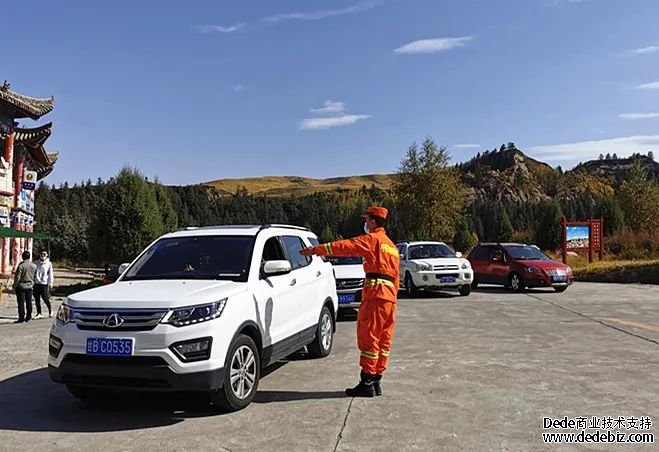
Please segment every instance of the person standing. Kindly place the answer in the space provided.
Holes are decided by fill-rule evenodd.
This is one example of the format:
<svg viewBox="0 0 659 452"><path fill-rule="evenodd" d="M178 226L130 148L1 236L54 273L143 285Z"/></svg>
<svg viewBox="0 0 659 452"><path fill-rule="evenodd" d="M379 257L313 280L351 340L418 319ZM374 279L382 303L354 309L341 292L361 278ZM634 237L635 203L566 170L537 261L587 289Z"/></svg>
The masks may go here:
<svg viewBox="0 0 659 452"><path fill-rule="evenodd" d="M312 255L327 256L359 256L364 258L365 282L357 322L357 337L358 347L361 353L360 360L361 371L359 384L353 388L346 389L346 395L353 397L370 397L382 395L380 382L383 374L387 368L395 324L395 316L398 292L400 283L399 272L399 253L397 248L387 235L383 226L388 214L387 209L382 207L369 207L363 217L365 234L349 240L342 240L303 249L299 253L306 256Z"/></svg>
<svg viewBox="0 0 659 452"><path fill-rule="evenodd" d="M32 314L32 293L34 285L34 279L36 271L36 265L30 259L31 255L29 251L25 251L21 254L23 260L16 268L13 287L16 294L18 307L18 319L15 323L30 322Z"/></svg>
<svg viewBox="0 0 659 452"><path fill-rule="evenodd" d="M54 278L53 267L48 255L48 251L42 250L40 253L40 258L36 264L36 270L33 293L37 314L34 318L39 319L43 318L41 311L41 298L48 309L48 318L52 317L52 313L51 304L49 298L49 290L53 288Z"/></svg>

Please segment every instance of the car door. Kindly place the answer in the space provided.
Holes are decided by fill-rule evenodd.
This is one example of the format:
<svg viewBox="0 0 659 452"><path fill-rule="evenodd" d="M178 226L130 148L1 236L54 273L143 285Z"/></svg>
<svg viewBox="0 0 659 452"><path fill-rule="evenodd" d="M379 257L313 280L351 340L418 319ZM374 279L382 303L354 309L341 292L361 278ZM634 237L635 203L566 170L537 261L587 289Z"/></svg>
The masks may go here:
<svg viewBox="0 0 659 452"><path fill-rule="evenodd" d="M492 279L492 282L498 284L507 284L510 271L510 267L505 255L505 251L499 246L491 248L489 268L488 273Z"/></svg>
<svg viewBox="0 0 659 452"><path fill-rule="evenodd" d="M296 293L293 289L297 283L293 272L279 275L264 275L263 266L266 261L277 260L287 260L279 237L273 236L266 240L261 250L255 250L260 256L259 280L254 289L254 298L257 320L263 332L263 344L267 354L271 354L277 346L282 347L287 340L298 340L290 337L296 334L291 313L297 301Z"/></svg>
<svg viewBox="0 0 659 452"><path fill-rule="evenodd" d="M488 274L488 270L491 248L487 246L482 246L473 251L473 256L470 260L473 269L475 274L475 278L478 282L483 283L487 283L491 282L491 275Z"/></svg>
<svg viewBox="0 0 659 452"><path fill-rule="evenodd" d="M407 257L408 248L407 244L400 244L396 247L398 247L400 257L400 261L399 265L400 269L399 273L400 285L403 286L405 277L406 267L408 264L408 255Z"/></svg>
<svg viewBox="0 0 659 452"><path fill-rule="evenodd" d="M322 275L322 270L315 265L311 265L313 261L311 257L302 256L299 251L307 246L299 236L289 235L281 238L287 260L291 263L293 269L291 273L291 288L293 300L287 307L287 311L291 319L291 332L300 332L317 325L323 300L320 293L322 284L317 283Z"/></svg>

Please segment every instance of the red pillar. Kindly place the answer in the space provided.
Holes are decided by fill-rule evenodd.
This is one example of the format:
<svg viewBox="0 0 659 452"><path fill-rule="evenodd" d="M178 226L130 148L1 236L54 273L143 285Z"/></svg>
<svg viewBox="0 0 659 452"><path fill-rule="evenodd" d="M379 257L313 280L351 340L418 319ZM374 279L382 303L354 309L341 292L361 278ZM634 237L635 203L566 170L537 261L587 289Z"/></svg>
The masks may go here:
<svg viewBox="0 0 659 452"><path fill-rule="evenodd" d="M20 199L22 187L23 177L24 162L22 158L19 158L14 166L15 170L14 174L15 190L14 207L18 208L20 203ZM20 261L20 247L22 243L22 239L17 238L13 240L12 247L13 266L16 267ZM22 230L22 225L19 219L21 215L17 212L17 220L13 228L17 230Z"/></svg>
<svg viewBox="0 0 659 452"><path fill-rule="evenodd" d="M593 263L593 243L592 245L593 237L593 222L592 218L590 219L589 220L589 246L588 253L589 263Z"/></svg>
<svg viewBox="0 0 659 452"><path fill-rule="evenodd" d="M567 225L567 221L565 217L562 217L561 226L562 224L562 243L561 247L562 261L565 264L567 264L567 249L566 251L567 244L566 229Z"/></svg>
<svg viewBox="0 0 659 452"><path fill-rule="evenodd" d="M1 240L1 247L0 251L1 257L1 261L0 274L7 275L11 272L10 263L10 248L11 238L6 238ZM13 176L12 170L14 153L15 131L12 129L7 137L5 141L4 158L8 165L8 169L7 170L8 176ZM10 211L12 206L7 206Z"/></svg>

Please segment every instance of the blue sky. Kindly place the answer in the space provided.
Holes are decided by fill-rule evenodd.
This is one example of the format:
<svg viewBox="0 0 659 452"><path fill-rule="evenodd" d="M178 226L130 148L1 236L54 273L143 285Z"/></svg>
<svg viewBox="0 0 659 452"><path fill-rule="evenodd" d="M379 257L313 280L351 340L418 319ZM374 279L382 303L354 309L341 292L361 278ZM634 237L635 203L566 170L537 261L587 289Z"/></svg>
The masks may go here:
<svg viewBox="0 0 659 452"><path fill-rule="evenodd" d="M0 78L8 79L16 91L38 97L56 96L56 109L41 121L53 120L55 126L47 147L62 154L49 183L107 178L128 164L167 184L186 184L222 178L273 175L320 177L395 172L409 144L429 136L449 148L455 162L512 140L531 155L564 168L608 152L625 155L659 148L659 3L655 0L265 0L172 2L144 0L106 2L1 0L4 41Z"/></svg>

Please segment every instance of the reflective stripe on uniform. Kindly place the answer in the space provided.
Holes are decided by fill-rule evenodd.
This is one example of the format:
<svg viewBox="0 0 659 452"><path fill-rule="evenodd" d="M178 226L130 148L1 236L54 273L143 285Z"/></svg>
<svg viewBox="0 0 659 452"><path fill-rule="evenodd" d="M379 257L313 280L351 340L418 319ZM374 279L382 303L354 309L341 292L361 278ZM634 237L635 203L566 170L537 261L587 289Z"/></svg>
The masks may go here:
<svg viewBox="0 0 659 452"><path fill-rule="evenodd" d="M383 350L385 349L381 350L380 351L380 355L385 356L383 357L388 357L390 353L390 351L388 350Z"/></svg>
<svg viewBox="0 0 659 452"><path fill-rule="evenodd" d="M332 254L332 250L331 245L330 243L326 243L325 245L324 243L325 250L327 255L331 255Z"/></svg>
<svg viewBox="0 0 659 452"><path fill-rule="evenodd" d="M369 359L377 360L379 356L377 352L362 351L361 354L361 356Z"/></svg>
<svg viewBox="0 0 659 452"><path fill-rule="evenodd" d="M384 285L390 287L395 288L395 286L393 282L387 280L381 279L367 279L366 281L366 285L369 286Z"/></svg>

